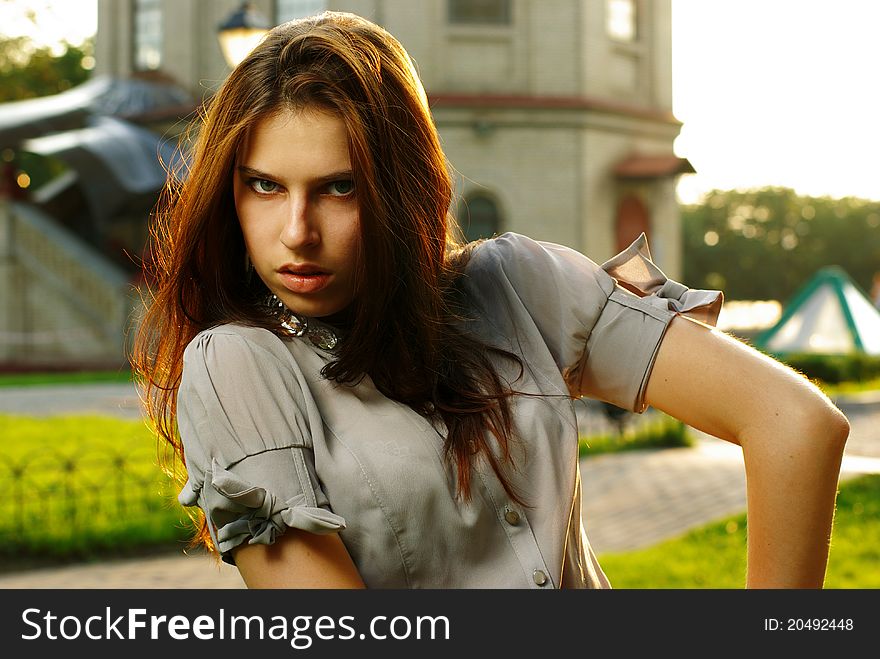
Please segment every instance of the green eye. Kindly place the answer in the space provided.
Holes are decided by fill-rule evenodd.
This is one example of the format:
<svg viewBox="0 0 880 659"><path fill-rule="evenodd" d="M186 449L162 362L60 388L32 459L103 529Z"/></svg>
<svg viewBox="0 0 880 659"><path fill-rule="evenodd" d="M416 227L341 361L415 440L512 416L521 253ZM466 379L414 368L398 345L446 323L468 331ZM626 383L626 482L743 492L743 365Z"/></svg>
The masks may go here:
<svg viewBox="0 0 880 659"><path fill-rule="evenodd" d="M352 193L354 189L354 182L350 180L338 180L340 181L335 181L329 184L328 189L331 195L336 196L346 196Z"/></svg>
<svg viewBox="0 0 880 659"><path fill-rule="evenodd" d="M276 183L263 179L253 179L251 182L251 186L257 193L268 194L275 192L278 187Z"/></svg>

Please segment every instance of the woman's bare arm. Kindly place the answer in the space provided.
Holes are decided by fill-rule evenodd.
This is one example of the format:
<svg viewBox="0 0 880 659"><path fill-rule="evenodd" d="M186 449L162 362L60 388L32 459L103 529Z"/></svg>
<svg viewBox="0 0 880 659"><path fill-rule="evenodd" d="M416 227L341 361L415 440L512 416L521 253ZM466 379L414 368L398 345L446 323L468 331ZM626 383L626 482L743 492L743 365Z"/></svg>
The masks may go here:
<svg viewBox="0 0 880 659"><path fill-rule="evenodd" d="M271 545L257 544L252 545L242 544L233 550L233 556L240 573L248 588L322 588L333 589L366 588L351 558L337 533L320 535L290 528Z"/></svg>
<svg viewBox="0 0 880 659"><path fill-rule="evenodd" d="M747 588L818 588L823 586L842 454L850 427L844 415L813 385L798 373L719 331L683 317L676 317L670 324L659 350L646 391L647 402L693 427L742 446L747 480L748 567Z"/></svg>

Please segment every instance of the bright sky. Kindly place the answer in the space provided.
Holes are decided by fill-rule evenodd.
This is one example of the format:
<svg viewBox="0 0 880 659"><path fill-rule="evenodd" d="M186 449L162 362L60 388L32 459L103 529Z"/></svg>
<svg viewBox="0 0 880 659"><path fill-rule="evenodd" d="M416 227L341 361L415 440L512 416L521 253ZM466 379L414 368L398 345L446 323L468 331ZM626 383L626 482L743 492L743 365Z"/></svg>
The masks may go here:
<svg viewBox="0 0 880 659"><path fill-rule="evenodd" d="M714 187L721 189L782 185L810 195L857 196L880 201L880 83L877 28L880 24L880 2L865 0L673 0L673 111L684 124L675 146L677 154L688 158L699 174L682 177L678 190L680 198L687 203Z"/></svg>
<svg viewBox="0 0 880 659"><path fill-rule="evenodd" d="M64 40L78 45L88 37L94 34L97 28L97 0L0 0L0 33L11 36L28 35L41 45L55 45ZM39 23L38 27L27 18L27 10L32 10Z"/></svg>
<svg viewBox="0 0 880 659"><path fill-rule="evenodd" d="M791 187L804 194L840 196L851 195L880 200L880 84L877 70L880 58L876 33L880 22L880 2L869 0L673 0L673 112L685 124L675 145L676 153L689 159L698 173L682 177L678 192L683 202L693 202L707 190L774 185ZM76 43L96 31L97 0L0 0L0 30L8 34L30 34L46 44L65 38ZM41 29L36 34L28 21L21 19L22 7L33 7L39 14Z"/></svg>

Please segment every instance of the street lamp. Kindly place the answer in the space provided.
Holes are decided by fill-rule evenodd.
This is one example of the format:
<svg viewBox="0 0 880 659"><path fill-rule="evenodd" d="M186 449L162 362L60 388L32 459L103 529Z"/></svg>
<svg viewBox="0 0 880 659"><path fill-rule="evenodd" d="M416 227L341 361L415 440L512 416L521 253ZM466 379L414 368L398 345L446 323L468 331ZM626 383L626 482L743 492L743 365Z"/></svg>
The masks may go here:
<svg viewBox="0 0 880 659"><path fill-rule="evenodd" d="M271 26L268 20L258 12L251 2L246 1L218 27L218 39L225 59L231 68L235 68L250 52L265 35Z"/></svg>

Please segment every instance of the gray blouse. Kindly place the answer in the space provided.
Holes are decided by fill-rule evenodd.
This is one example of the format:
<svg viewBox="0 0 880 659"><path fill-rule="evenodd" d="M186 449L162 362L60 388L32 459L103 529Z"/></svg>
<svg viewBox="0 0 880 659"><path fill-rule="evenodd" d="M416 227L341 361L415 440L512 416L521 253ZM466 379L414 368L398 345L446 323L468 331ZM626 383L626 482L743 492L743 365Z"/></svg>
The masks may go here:
<svg viewBox="0 0 880 659"><path fill-rule="evenodd" d="M378 392L368 376L355 386L342 386L322 378L319 371L334 356L305 338L282 339L264 329L227 324L200 332L186 348L178 403L179 425L189 478L178 498L181 505L201 507L223 560L234 565L231 550L244 542L270 544L290 526L314 533L339 533L366 586L374 588L610 588L590 546L582 526L577 424L572 400L584 392L637 412L645 410L644 391L658 347L671 317L681 311L713 323L720 309L721 293L691 290L666 278L651 261L644 236L601 267L573 249L508 233L477 246L466 269L463 289L472 312L467 326L489 344L511 351L523 359L523 373L506 359L492 362L517 391L538 395L513 397L515 470L507 470L513 487L529 504L524 508L510 500L491 468L482 459L473 467L472 496L467 502L456 497L456 469L443 460L444 428Z"/></svg>

